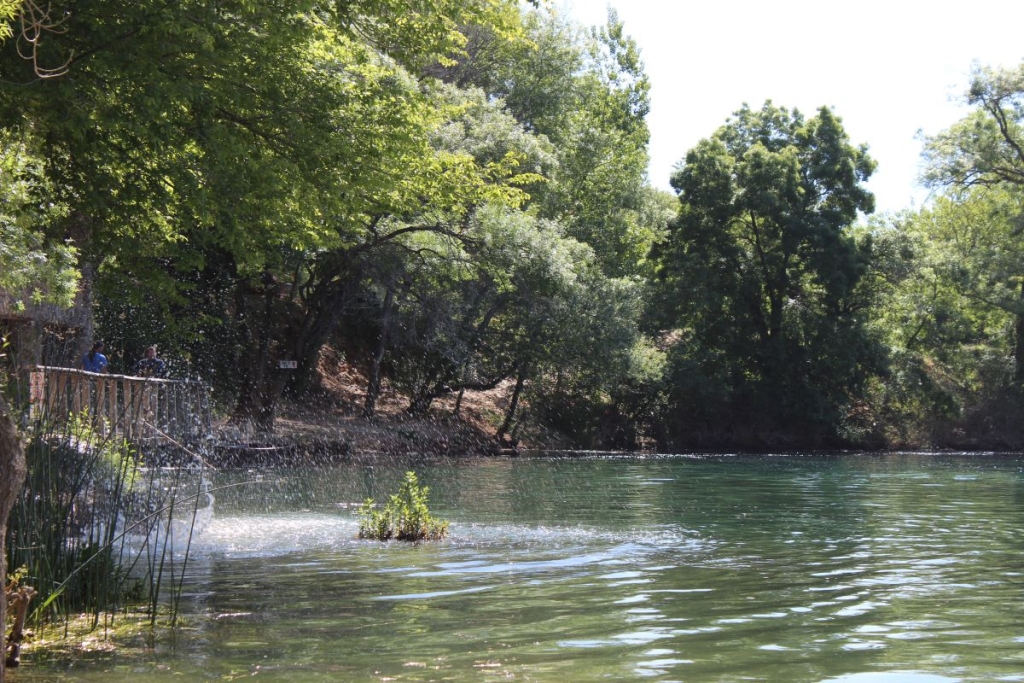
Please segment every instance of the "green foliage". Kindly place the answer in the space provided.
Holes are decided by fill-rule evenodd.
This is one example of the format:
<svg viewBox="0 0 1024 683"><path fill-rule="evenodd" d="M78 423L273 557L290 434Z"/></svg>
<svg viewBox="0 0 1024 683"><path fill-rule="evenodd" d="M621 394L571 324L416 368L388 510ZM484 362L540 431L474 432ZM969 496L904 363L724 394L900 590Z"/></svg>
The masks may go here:
<svg viewBox="0 0 1024 683"><path fill-rule="evenodd" d="M550 141L557 163L546 170L547 183L531 192L532 203L541 217L561 223L565 234L591 246L603 270L610 276L634 275L640 273L651 243L662 233L666 216L652 207L655 201L646 180L648 131L645 120L649 107L649 85L636 43L629 36L613 11L605 26L585 31L546 11L527 12L523 20L526 40L505 40L493 34L478 35L457 64L434 73L463 87L474 84L504 103L510 113L528 130Z"/></svg>
<svg viewBox="0 0 1024 683"><path fill-rule="evenodd" d="M976 109L961 121L928 141L925 156L929 166L925 176L933 185L947 189L948 197L939 200L934 210L922 217L936 227L929 233L946 248L932 249L930 253L944 261L937 264L937 272L960 294L974 301L973 310L1001 311L1014 316L1014 341L1015 381L1024 382L1024 265L1021 260L1021 217L1024 207L1020 192L1024 185L1024 64L1015 68L997 70L975 67L965 100Z"/></svg>
<svg viewBox="0 0 1024 683"><path fill-rule="evenodd" d="M183 370L217 382L222 396L236 396L236 417L269 421L285 380L271 369L277 356L299 359L308 378L319 352L354 299L396 301L385 369L425 407L435 396L462 388L492 386L518 372L539 379L553 367L563 368L561 389L602 401L601 366L620 377L636 341L637 278L647 270L646 254L667 220L663 203L645 184L649 87L636 45L613 14L606 26L587 32L507 0L431 1L365 0L341 5L314 0L272 5L236 0L221 4L62 0L49 6L50 16L64 18L59 31L47 31L33 62L23 59L14 40L0 46L0 115L3 137L46 152L30 158L34 190L15 213L19 236L71 238L90 275L99 307L97 330L116 348L132 352L157 339ZM463 73L455 85L439 85L422 73ZM377 321L366 315L370 329L352 330L350 337L374 338ZM64 78L37 78L38 69L66 69Z"/></svg>
<svg viewBox="0 0 1024 683"><path fill-rule="evenodd" d="M272 370L276 358L299 358L310 377L320 348L347 315L345 340L364 353L380 339L382 370L424 411L437 396L517 378L537 414L546 414L587 443L599 443L602 416L648 424L673 412L778 409L781 420L802 413L815 425L830 424L855 392L857 373L870 366L871 344L860 328L860 282L871 248L843 234L857 212L870 210L871 196L859 187L873 167L864 150L850 146L839 120L826 109L811 119L769 106L758 112L746 109L689 158L677 181L685 205L669 239L651 260L651 245L664 240L672 210L646 180L650 88L638 47L613 11L604 26L582 30L545 11L521 11L516 3L490 0L364 0L343 4L306 0L286 4L63 0L48 7L66 22L46 34L34 63L21 58L15 40L0 45L3 166L0 274L28 297L68 298L75 286L71 267L78 256L96 277L99 332L130 357L158 339L183 371L217 382L220 396L237 399L236 416L272 420L274 402L288 380ZM66 78L37 78L38 68L67 68ZM663 276L660 290L643 282L657 266Z"/></svg>
<svg viewBox="0 0 1024 683"><path fill-rule="evenodd" d="M375 509L373 499L367 499L359 510L360 519L359 538L385 541L395 539L404 541L439 540L447 537L449 522L432 518L427 505L429 488L420 486L415 472L407 471L397 493L391 495L382 509Z"/></svg>
<svg viewBox="0 0 1024 683"><path fill-rule="evenodd" d="M78 287L77 250L71 243L51 238L52 226L65 212L65 208L50 201L49 186L42 171L42 160L15 136L6 134L0 128L0 287L12 297L16 306L22 308L27 303L39 304L45 302L69 307Z"/></svg>
<svg viewBox="0 0 1024 683"><path fill-rule="evenodd" d="M538 380L558 367L561 391L587 391L593 398L601 392L602 376L617 382L637 333L639 287L634 279L611 279L603 273L592 248L569 235L565 222L543 218L531 199L524 211L514 195L494 193L471 209L459 223L440 212L381 222L381 232L406 233L377 252L377 264L392 263L376 277L394 300L387 367L397 387L413 396L411 412L423 412L433 398L465 388L490 388L518 372ZM489 169L502 160L514 159L519 172L503 181L524 189L532 195L547 192L550 181L541 181L559 165L547 138L531 133L496 103L475 90L455 90L449 86L440 90L452 110L451 118L433 136L434 144L451 153L470 156L477 164ZM490 180L497 189L502 177Z"/></svg>
<svg viewBox="0 0 1024 683"><path fill-rule="evenodd" d="M25 490L10 519L8 553L14 566L27 565L31 582L40 592L40 602L49 617L59 617L84 612L99 614L138 596L136 582L118 562L118 546L112 542L117 517L124 512L123 501L137 473L130 452L113 446L102 445L98 451L91 450L99 442L86 421L79 421L62 440L33 437L27 452L29 470Z"/></svg>
<svg viewBox="0 0 1024 683"><path fill-rule="evenodd" d="M877 305L871 312L871 325L892 350L892 367L884 385L872 387L872 403L879 424L897 435L889 441L961 446L975 438L1008 446L1020 442L1019 430L1000 416L1019 402L1017 387L1018 354L1022 314L1021 287L1024 282L1024 253L1018 228L1022 207L1019 189L981 186L937 199L930 207L897 217L891 223L874 225L879 291Z"/></svg>
<svg viewBox="0 0 1024 683"><path fill-rule="evenodd" d="M1002 69L987 68L976 65L972 71L970 84L964 98L967 104L976 108L968 116L941 133L927 140L924 155L926 166L924 179L934 186L942 188L962 188L980 185L1024 185L1024 151L1020 145L1024 138L1024 63L1015 67Z"/></svg>
<svg viewBox="0 0 1024 683"><path fill-rule="evenodd" d="M20 10L22 4L22 0L0 0L0 43L12 36L13 32L9 23L16 18Z"/></svg>
<svg viewBox="0 0 1024 683"><path fill-rule="evenodd" d="M870 242L857 242L849 231L859 212L873 211L873 197L863 186L875 166L864 148L851 145L838 117L825 107L810 119L767 102L759 111L743 106L726 125L692 149L672 179L682 205L668 241L658 247L663 327L677 332L671 348L673 401L665 418L668 428L681 436L705 432L744 433L744 439L798 439L806 443L825 440L834 434L844 409L875 365L879 354L863 328L859 282L870 260Z"/></svg>
<svg viewBox="0 0 1024 683"><path fill-rule="evenodd" d="M486 321L486 336L471 334L473 352L461 366L461 376L482 379L502 372L523 378L535 411L578 437L580 443L593 443L602 410L609 401L635 403L635 384L630 381L643 354L632 353L645 343L637 330L644 292L638 277L650 271L646 257L654 240L661 236L672 210L665 197L646 186L648 84L637 48L613 13L606 26L584 32L546 12L529 12L523 20L528 41L503 41L492 35L476 36L462 61L438 73L451 82L480 85L551 151L552 162L537 166L546 182L529 187L530 198L525 215L485 206L474 215L474 237L481 241L470 251L480 273L471 294L477 308L476 321ZM430 366L416 363L416 345L399 344L413 361L398 368ZM466 385L449 377L435 386ZM402 330L420 329L407 323ZM566 409L570 402L581 409Z"/></svg>
<svg viewBox="0 0 1024 683"><path fill-rule="evenodd" d="M137 317L147 333L206 376L221 379L248 402L278 393L267 352L305 353L312 361L322 341L289 338L289 332L332 324L302 318L322 303L304 298L309 291L334 288L340 274L331 266L379 239L373 228L383 219L458 221L473 203L492 201L523 202L522 186L539 180L518 150L485 160L432 143L440 125L456 117L449 102L413 75L424 63L456 56L466 41L459 28L481 24L508 40L518 29L518 5L507 0L449 1L368 0L341 4L314 0L273 4L233 0L221 4L65 0L49 5L51 14L64 18L59 31L47 32L38 57L42 66L67 64L65 78L40 79L11 40L0 48L0 120L5 128L46 150L38 166L63 214L52 221L59 235L71 238L98 279L94 291L106 304L100 331L134 349L141 342L123 331ZM291 297L273 297L276 283L289 289ZM207 333L214 348L201 348Z"/></svg>
<svg viewBox="0 0 1024 683"><path fill-rule="evenodd" d="M928 380L919 384L943 400L910 411L918 421L926 421L938 404L943 419L929 421L940 427L932 430L932 440L956 446L976 439L1017 448L1024 440L1015 420L1005 417L1021 404L1024 370L1024 251L1021 240L1024 176L1024 65L1001 70L975 66L964 101L974 109L963 119L927 141L924 156L927 164L924 179L942 193L929 208L900 217L899 224L879 233L880 241L899 246L903 259L892 259L884 300L874 315L876 325L902 357L910 359Z"/></svg>
<svg viewBox="0 0 1024 683"><path fill-rule="evenodd" d="M344 242L380 210L407 211L432 193L421 184L453 170L430 155L425 133L436 121L436 113L404 67L457 52L463 41L456 25L492 21L503 31L508 23L508 2L384 2L373 0L342 5L311 0L275 5L234 1L215 6L204 3L114 2L95 7L85 0L67 0L50 7L55 16L67 16L59 31L45 37L43 59L48 63L68 63L68 78L36 79L13 45L5 45L0 57L9 85L0 90L2 120L47 140L45 170L71 211L68 225L95 261L144 279L155 278L169 295L178 273L200 266L211 247L230 254L243 277L289 267L276 258L281 247L315 249Z"/></svg>

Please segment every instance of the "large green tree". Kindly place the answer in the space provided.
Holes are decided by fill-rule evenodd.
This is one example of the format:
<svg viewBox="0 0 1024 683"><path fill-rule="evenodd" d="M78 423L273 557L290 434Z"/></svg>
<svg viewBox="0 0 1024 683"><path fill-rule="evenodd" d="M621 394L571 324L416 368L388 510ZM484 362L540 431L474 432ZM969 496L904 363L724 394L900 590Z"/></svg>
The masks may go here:
<svg viewBox="0 0 1024 683"><path fill-rule="evenodd" d="M441 116L409 71L459 51L465 39L456 27L482 21L499 34L514 27L518 9L510 2L409 2L381 0L341 4L313 0L278 5L244 2L139 3L69 0L49 5L49 16L62 20L30 62L12 39L0 52L5 81L0 90L0 124L38 140L46 174L67 209L60 228L82 248L86 291L97 277L104 294L121 297L124 309L145 308L183 340L216 323L232 329L227 365L244 369L239 386L239 414L258 418L279 380L270 370L285 322L266 320L279 309L280 282L294 292L308 281L304 274L328 252L363 240L380 216L420 211L425 201L449 205L478 188L478 174L466 159L435 153L427 136ZM195 311L196 300L222 307ZM59 68L66 78L39 78ZM198 291L210 282L214 293Z"/></svg>
<svg viewBox="0 0 1024 683"><path fill-rule="evenodd" d="M495 34L474 34L465 54L452 65L430 69L430 73L462 86L475 85L503 101L509 112L530 131L547 138L553 145L558 164L548 172L549 182L531 194L541 216L565 225L566 234L591 246L608 276L641 274L650 245L661 233L665 220L647 180L649 130L645 120L650 108L650 87L638 47L613 11L604 26L584 29L548 11L536 10L524 16L525 39L510 40Z"/></svg>
<svg viewBox="0 0 1024 683"><path fill-rule="evenodd" d="M999 69L977 66L972 70L969 87L964 96L965 103L975 108L970 114L946 130L928 139L924 151L926 167L923 177L930 184L939 188L1004 185L1024 185L1024 63L1016 67Z"/></svg>
<svg viewBox="0 0 1024 683"><path fill-rule="evenodd" d="M875 167L865 148L852 145L838 117L826 107L810 118L768 102L758 110L744 105L720 130L691 149L671 180L682 204L670 237L658 250L666 328L674 330L674 412L667 416L669 431L678 434L733 434L741 438L784 438L814 442L832 435L872 353L864 332L856 286L868 263L868 245L858 245L848 231L860 213L874 210L874 198L863 185Z"/></svg>
<svg viewBox="0 0 1024 683"><path fill-rule="evenodd" d="M411 395L411 412L422 413L434 398L469 389L491 388L504 379L516 380L503 432L511 432L520 400L526 392L539 399L539 388L556 389L563 400L575 392L590 398L600 395L603 382L628 372L631 346L636 342L639 301L637 282L605 276L592 248L569 235L565 224L539 217L536 209L523 210L507 199L503 203L491 202L474 207L460 226L445 231L417 229L388 244L394 258L381 258L376 265L393 263L389 271L380 272L381 337L388 337L386 365L397 384ZM466 153L485 168L512 156L523 173L509 178L531 193L554 180L539 181L558 160L547 138L530 133L505 110L503 101L487 98L483 93L468 90L450 92L462 112L437 130L434 143L446 151ZM374 355L383 362L383 350Z"/></svg>
<svg viewBox="0 0 1024 683"><path fill-rule="evenodd" d="M892 363L886 381L872 388L871 410L889 441L912 445L931 444L960 448L975 442L1016 449L1022 441L1019 416L1022 400L1018 376L1021 305L1020 287L1024 265L1024 243L1019 239L1023 201L1017 187L977 187L940 196L919 211L906 213L872 229L877 258L874 270L882 283L871 323L892 351Z"/></svg>
<svg viewBox="0 0 1024 683"><path fill-rule="evenodd" d="M977 206L977 193L964 195L964 189L987 187L1018 193L1024 186L1024 63L1016 67L1001 69L974 67L965 101L975 108L968 116L927 141L924 155L927 165L924 178L934 187L967 197L970 205ZM986 279L998 284L1004 291L990 299L1015 316L1014 337L1015 380L1019 385L1024 379L1024 271L1012 260L991 258L982 264L975 258L964 263L964 269L972 268L972 285L964 292L980 297L977 282ZM1024 212L1018 212L1008 220L1000 221L1001 228L993 228L992 221L985 220L963 226L963 230L978 230L1001 242L1003 254L1014 254L1018 249ZM1004 207L1000 212L1005 214L1007 202L998 202Z"/></svg>
<svg viewBox="0 0 1024 683"><path fill-rule="evenodd" d="M465 54L453 63L429 71L460 86L477 85L506 107L526 130L551 143L555 164L544 170L546 183L528 188L527 209L543 220L542 240L551 241L550 253L559 253L566 240L575 241L580 270L568 280L572 287L530 287L527 267L510 267L521 292L537 292L518 301L533 313L534 326L526 325L514 336L519 339L513 397L527 396L535 414L593 446L604 437L597 426L648 414L659 352L637 332L637 303L643 295L641 283L650 271L649 251L673 213L674 197L651 189L646 179L648 131L645 120L649 105L649 87L638 48L613 12L604 26L584 30L550 12L538 11L525 14L526 40L506 40L491 33L471 33ZM619 445L634 443L634 428L629 426ZM544 256L531 257L545 263Z"/></svg>

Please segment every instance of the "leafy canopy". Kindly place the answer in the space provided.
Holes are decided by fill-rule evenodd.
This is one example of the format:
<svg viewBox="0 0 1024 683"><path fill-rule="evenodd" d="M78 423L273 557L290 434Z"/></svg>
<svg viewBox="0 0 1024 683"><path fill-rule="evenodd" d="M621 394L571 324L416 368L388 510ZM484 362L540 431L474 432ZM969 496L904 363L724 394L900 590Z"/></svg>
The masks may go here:
<svg viewBox="0 0 1024 683"><path fill-rule="evenodd" d="M856 286L868 263L868 245L859 245L847 231L860 213L874 210L873 196L863 185L875 167L865 148L851 145L839 118L826 107L810 118L767 102L758 111L745 106L711 137L698 143L671 179L679 195L680 209L669 239L657 249L667 327L678 329L679 341L674 350L678 396L717 396L715 400L700 401L699 414L724 408L716 420L736 418L736 408L778 425L815 424L827 428L838 420L837 411L857 385L861 364L869 353L857 312Z"/></svg>
<svg viewBox="0 0 1024 683"><path fill-rule="evenodd" d="M18 309L30 302L36 304L47 302L65 306L71 305L78 287L77 250L74 245L48 236L46 227L56 217L61 215L66 209L50 199L47 182L41 171L41 162L38 156L31 154L26 144L0 131L0 290L4 290Z"/></svg>

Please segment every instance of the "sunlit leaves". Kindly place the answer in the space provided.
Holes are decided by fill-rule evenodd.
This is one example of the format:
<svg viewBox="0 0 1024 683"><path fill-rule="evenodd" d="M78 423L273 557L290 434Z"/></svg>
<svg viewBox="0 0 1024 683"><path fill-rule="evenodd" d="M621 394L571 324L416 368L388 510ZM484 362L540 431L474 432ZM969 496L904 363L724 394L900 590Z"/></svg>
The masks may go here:
<svg viewBox="0 0 1024 683"><path fill-rule="evenodd" d="M1017 227L1023 207L1018 193L988 189L980 189L956 198L940 197L934 205L900 221L897 232L882 230L877 238L883 243L900 238L913 269L905 273L877 315L890 323L888 328L901 333L893 341L909 349L949 358L963 345L991 344L1000 347L1007 356L1011 356L1014 318L1023 312L1020 294L1024 278L1024 245L1019 236Z"/></svg>
<svg viewBox="0 0 1024 683"><path fill-rule="evenodd" d="M873 313L873 323L893 348L894 374L876 403L898 414L891 422L921 427L928 438L951 444L960 438L1010 440L1019 438L1020 385L1024 375L1024 248L1021 239L1024 205L1020 196L1024 181L1024 65L999 70L975 65L964 100L973 110L950 128L926 140L924 180L942 194L922 210L898 216L893 225L876 227L874 234L879 259L874 272L882 274L881 303Z"/></svg>
<svg viewBox="0 0 1024 683"><path fill-rule="evenodd" d="M927 140L924 156L927 164L925 180L938 187L1008 184L1024 185L1024 150L1021 145L1024 140L1024 64L1013 68L994 69L977 66L973 70L969 89L965 97L967 103L975 108L971 114L941 133Z"/></svg>
<svg viewBox="0 0 1024 683"><path fill-rule="evenodd" d="M434 72L464 87L474 83L500 102L529 131L546 138L558 163L545 167L547 182L530 190L531 200L544 217L561 222L573 237L592 246L607 274L614 276L639 273L651 244L664 225L648 208L646 171L648 132L645 120L649 105L649 84L635 42L626 35L623 25L612 12L606 26L585 32L552 12L533 11L524 16L525 40L504 40L493 35L476 35L468 53L457 65Z"/></svg>
<svg viewBox="0 0 1024 683"><path fill-rule="evenodd" d="M0 0L0 42L12 36L13 32L9 22L13 21L16 17L21 6L21 0Z"/></svg>
<svg viewBox="0 0 1024 683"><path fill-rule="evenodd" d="M1009 415L1016 415L1014 382L1021 329L1024 246L1018 233L1022 208L1020 193L1011 189L980 187L939 198L923 210L898 215L886 223L872 225L875 259L871 278L876 281L877 303L870 313L872 328L887 342L892 360L887 380L873 388L872 403L880 424L903 437L953 444L957 438L1007 438L1010 432L998 424Z"/></svg>
<svg viewBox="0 0 1024 683"><path fill-rule="evenodd" d="M0 289L6 292L16 307L21 308L27 303L55 303L62 306L70 305L78 288L77 251L74 245L48 237L47 230L66 208L52 203L38 157L33 156L23 143L0 133Z"/></svg>
<svg viewBox="0 0 1024 683"><path fill-rule="evenodd" d="M928 140L925 156L928 165L925 178L935 186L947 189L949 199L941 199L930 214L942 218L943 231L935 231L936 240L955 261L946 270L946 277L962 295L976 299L975 309L996 308L1014 315L1013 352L1015 364L1014 379L1019 383L1024 377L1024 270L1019 255L1022 207L1019 195L1024 183L1024 69L1024 64L1000 70L975 66L965 99L975 110L947 130Z"/></svg>

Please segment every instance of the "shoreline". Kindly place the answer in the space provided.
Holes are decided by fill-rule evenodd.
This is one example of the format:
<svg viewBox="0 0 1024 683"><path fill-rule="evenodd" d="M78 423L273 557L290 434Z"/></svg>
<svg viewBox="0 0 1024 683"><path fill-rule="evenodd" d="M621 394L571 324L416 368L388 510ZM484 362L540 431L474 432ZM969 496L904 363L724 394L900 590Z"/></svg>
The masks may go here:
<svg viewBox="0 0 1024 683"><path fill-rule="evenodd" d="M344 462L374 461L396 457L523 457L545 452L576 452L587 455L630 456L642 457L665 456L668 452L644 449L633 451L576 448L564 437L545 435L518 443L516 447L499 443L495 431L460 417L445 414L416 419L400 414L384 414L369 419L354 415L334 414L327 412L292 413L277 419L274 433L248 433L223 423L215 426L214 441L204 458L215 468L231 469L255 467L318 466ZM997 455L1022 453L1004 443L983 444L976 441L970 444L914 446L903 444L888 446L847 445L828 448L787 448L691 447L679 450L676 455L705 456L743 455L815 456L864 455L890 456L911 454L932 455Z"/></svg>
<svg viewBox="0 0 1024 683"><path fill-rule="evenodd" d="M227 424L218 424L214 430L214 442L205 457L210 464L218 468L259 467L290 465L322 465L336 462L366 459L370 460L410 454L444 457L490 457L515 454L516 450L504 447L498 442L494 433L459 417L437 415L424 418L413 418L402 415L382 415L371 418L325 413L289 414L277 419L273 433L248 433Z"/></svg>

